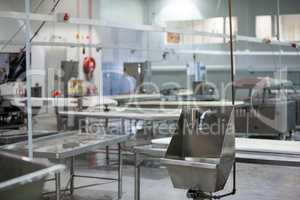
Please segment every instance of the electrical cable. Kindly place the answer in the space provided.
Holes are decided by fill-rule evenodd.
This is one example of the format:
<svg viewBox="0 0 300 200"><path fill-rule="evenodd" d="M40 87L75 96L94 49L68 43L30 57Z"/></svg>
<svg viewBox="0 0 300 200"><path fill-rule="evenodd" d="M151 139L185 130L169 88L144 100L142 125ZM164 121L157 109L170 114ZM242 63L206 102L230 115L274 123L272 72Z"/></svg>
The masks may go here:
<svg viewBox="0 0 300 200"><path fill-rule="evenodd" d="M16 57L16 61L14 62L14 66L17 68L13 68L14 72L18 72L17 74L13 73L9 73L12 74L14 74L14 77L10 77L14 79L15 79L23 74L25 70L24 66L19 66L21 62L22 64L26 58L24 49L25 51L26 46L24 46L20 51L18 56ZM33 35L30 40L30 42L37 36L46 23L46 21L43 21L41 25L38 28ZM10 39L5 46L0 49L2 50L8 46L9 44L19 32L18 32L20 29L20 31L24 28L25 24L19 28L19 29ZM50 11L49 14L53 14L53 12L54 12L61 1L62 0L57 0L54 5ZM38 10L45 0L42 0L35 9L35 13ZM25 81L25 79L22 80ZM18 66L20 67L17 67Z"/></svg>
<svg viewBox="0 0 300 200"><path fill-rule="evenodd" d="M45 22L44 20L38 28L33 35L30 40L31 43L33 40L39 33L46 23L46 20ZM53 14L61 1L62 0L57 0L57 1L52 8L48 14L50 15ZM26 48L24 47L22 50L23 50Z"/></svg>
<svg viewBox="0 0 300 200"><path fill-rule="evenodd" d="M3 51L12 41L22 30L25 26L25 23L23 23L14 34L10 37L8 41L3 45L2 46L0 50L1 51ZM46 0L41 0L34 10L33 9L33 13L36 13L38 10L42 5L45 1Z"/></svg>

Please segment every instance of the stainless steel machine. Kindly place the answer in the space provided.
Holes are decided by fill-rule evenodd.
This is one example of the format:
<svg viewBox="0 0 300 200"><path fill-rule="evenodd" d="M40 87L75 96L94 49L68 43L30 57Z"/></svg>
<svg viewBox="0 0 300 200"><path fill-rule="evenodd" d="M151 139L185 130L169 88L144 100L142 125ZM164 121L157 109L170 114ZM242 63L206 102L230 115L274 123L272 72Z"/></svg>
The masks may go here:
<svg viewBox="0 0 300 200"><path fill-rule="evenodd" d="M218 112L218 113L208 110L204 112L197 109L188 109L183 111L179 120L177 132L172 138L171 142L167 150L165 157L162 161L166 165L173 184L175 188L184 189L188 190L187 197L195 200L206 199L216 199L235 194L235 186L231 193L217 196L213 195L213 193L223 190L235 162L235 144L234 119L233 111L230 116Z"/></svg>
<svg viewBox="0 0 300 200"><path fill-rule="evenodd" d="M240 133L247 136L264 137L274 137L287 138L296 128L296 118L297 114L296 109L295 93L291 82L264 77L265 78L249 79L240 80L235 82L236 94L242 96L247 105L236 110L236 132Z"/></svg>
<svg viewBox="0 0 300 200"><path fill-rule="evenodd" d="M0 85L0 129L7 128L13 128L18 127L23 124L24 124L24 120L26 117L27 110L26 109L26 104L23 104L23 106L17 105L15 99L18 98L22 98L26 97L26 83L24 82L9 82ZM31 92L32 97L41 97L42 93L42 89L41 86L37 85L34 87L32 87L32 94ZM40 111L41 107L41 106L33 104L32 110L32 114L35 115Z"/></svg>
<svg viewBox="0 0 300 200"><path fill-rule="evenodd" d="M194 82L194 86L193 90L190 91L179 88L174 88L164 89L160 91L162 95L161 96L161 100L166 101L215 101L219 99L215 92L216 89L209 85L203 82Z"/></svg>

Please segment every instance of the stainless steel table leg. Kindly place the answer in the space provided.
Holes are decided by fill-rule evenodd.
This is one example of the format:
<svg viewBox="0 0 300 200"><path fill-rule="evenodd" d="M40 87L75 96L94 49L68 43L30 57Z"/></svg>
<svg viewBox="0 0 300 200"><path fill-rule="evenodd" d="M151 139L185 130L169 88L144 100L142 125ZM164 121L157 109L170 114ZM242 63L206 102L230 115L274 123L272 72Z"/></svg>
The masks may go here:
<svg viewBox="0 0 300 200"><path fill-rule="evenodd" d="M123 117L121 120L121 135L125 135L126 133L124 132L126 132L125 128L126 130L125 125L125 120Z"/></svg>
<svg viewBox="0 0 300 200"><path fill-rule="evenodd" d="M122 167L123 163L122 158L121 145L122 144L118 143L118 160L119 164L118 175L118 198L119 200L122 199L122 192L123 194L122 189Z"/></svg>
<svg viewBox="0 0 300 200"><path fill-rule="evenodd" d="M104 123L105 129L105 134L109 134L109 119L107 118L105 118L105 125Z"/></svg>
<svg viewBox="0 0 300 200"><path fill-rule="evenodd" d="M109 152L109 146L106 146L106 164L108 167L110 163Z"/></svg>
<svg viewBox="0 0 300 200"><path fill-rule="evenodd" d="M55 180L56 194L56 200L60 200L61 193L61 189L60 191L61 187L61 181L60 177L61 179L60 174L59 172L57 173L55 173Z"/></svg>
<svg viewBox="0 0 300 200"><path fill-rule="evenodd" d="M129 130L130 135L132 132L132 120L129 120L129 127L130 125Z"/></svg>
<svg viewBox="0 0 300 200"><path fill-rule="evenodd" d="M139 154L137 153L135 153L135 179L134 194L134 200L140 200L140 167Z"/></svg>
<svg viewBox="0 0 300 200"><path fill-rule="evenodd" d="M148 132L148 126L146 125L148 125L146 120L143 121L143 126L144 128L143 133L147 140L149 136L148 134L149 130Z"/></svg>
<svg viewBox="0 0 300 200"><path fill-rule="evenodd" d="M71 158L70 169L70 192L72 196L74 192L74 175L75 175L74 173L75 157L73 157Z"/></svg>
<svg viewBox="0 0 300 200"><path fill-rule="evenodd" d="M249 134L249 129L250 115L250 108L246 108L246 135L248 138Z"/></svg>
<svg viewBox="0 0 300 200"><path fill-rule="evenodd" d="M108 167L110 163L109 160L109 146L106 146L106 164ZM108 133L108 129L109 119L107 118L105 118L105 131L107 135Z"/></svg>
<svg viewBox="0 0 300 200"><path fill-rule="evenodd" d="M154 139L155 133L154 134L155 129L154 125L154 121L151 121L151 139Z"/></svg>

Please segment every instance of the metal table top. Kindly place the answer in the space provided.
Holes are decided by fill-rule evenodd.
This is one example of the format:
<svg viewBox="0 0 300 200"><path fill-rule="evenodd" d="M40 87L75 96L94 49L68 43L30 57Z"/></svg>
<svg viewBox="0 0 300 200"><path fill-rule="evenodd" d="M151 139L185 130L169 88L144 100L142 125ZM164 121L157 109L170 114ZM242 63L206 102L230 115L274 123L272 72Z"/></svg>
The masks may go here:
<svg viewBox="0 0 300 200"><path fill-rule="evenodd" d="M112 108L111 110L107 112L103 111L79 111L81 112L75 111L63 111L59 112L60 117L61 116L67 116L88 117L93 117L108 118L113 119L113 118L133 120L157 121L164 120L178 120L179 117L181 113L181 109L148 109L126 108Z"/></svg>
<svg viewBox="0 0 300 200"><path fill-rule="evenodd" d="M292 141L274 140L258 139L240 138L236 138L235 141L236 151L239 152L256 152L265 153L282 154L295 155L300 156L300 141ZM151 141L153 145L153 146L161 148L167 148L172 138L169 137L165 138L155 139Z"/></svg>
<svg viewBox="0 0 300 200"><path fill-rule="evenodd" d="M69 98L60 98L62 97L54 98L36 97L32 97L31 99L33 107L53 106L54 107L77 107L78 105L78 98L73 97ZM83 107L88 107L100 105L117 105L116 101L109 98L96 96L91 96L93 97L81 97L82 101ZM25 97L15 98L17 97L10 97L12 98L7 98L11 103L13 105L19 107L25 107L27 98Z"/></svg>
<svg viewBox="0 0 300 200"><path fill-rule="evenodd" d="M0 129L0 145L10 144L27 140L27 134L26 130L5 130L1 131ZM45 137L46 136L57 134L57 131L47 131L39 130L33 132L33 138Z"/></svg>
<svg viewBox="0 0 300 200"><path fill-rule="evenodd" d="M275 153L260 151L255 151L247 150L249 151L243 150L236 150L236 161L242 163L264 164L269 165L289 166L296 167L300 167L300 154L284 153ZM162 158L166 155L167 148L162 146L160 147L156 145L146 145L144 146L138 146L134 148L134 151L138 154L151 157Z"/></svg>
<svg viewBox="0 0 300 200"><path fill-rule="evenodd" d="M160 99L162 95L158 93L154 94L135 94L119 95L107 96L105 97L110 98L118 101L119 100L145 100Z"/></svg>
<svg viewBox="0 0 300 200"><path fill-rule="evenodd" d="M127 104L128 106L137 107L147 107L151 108L160 107L164 107L169 108L167 107L174 108L188 107L211 108L219 108L232 107L232 102L230 101L140 101L136 102L131 102ZM237 101L236 103L235 101L235 106L244 106L244 102L242 101Z"/></svg>
<svg viewBox="0 0 300 200"><path fill-rule="evenodd" d="M108 135L86 134L78 134L78 132L68 132L66 133L62 133L57 135L40 138L33 140L33 151L35 157L53 159L63 159L79 155L94 150L98 148L104 147L120 143L127 141L130 137L127 135ZM9 145L2 147L2 149L16 152L23 153L27 152L28 147L27 142L20 142L22 143L17 143Z"/></svg>

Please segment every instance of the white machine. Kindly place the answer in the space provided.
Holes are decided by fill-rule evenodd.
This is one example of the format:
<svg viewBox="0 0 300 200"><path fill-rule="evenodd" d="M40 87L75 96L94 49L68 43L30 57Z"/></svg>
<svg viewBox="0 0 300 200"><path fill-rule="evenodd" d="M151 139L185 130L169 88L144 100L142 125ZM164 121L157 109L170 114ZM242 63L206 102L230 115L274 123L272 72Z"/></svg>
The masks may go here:
<svg viewBox="0 0 300 200"><path fill-rule="evenodd" d="M24 115L26 112L25 104L22 105L22 106L17 103L16 103L15 99L24 99L26 95L26 83L24 82L9 82L4 84L0 85L0 127L4 127L22 124L24 121L25 116ZM37 86L33 87L32 90L32 96L36 97L40 97L41 95L41 87ZM40 108L41 107L33 104L33 110L32 108L33 115L35 115L39 112Z"/></svg>

